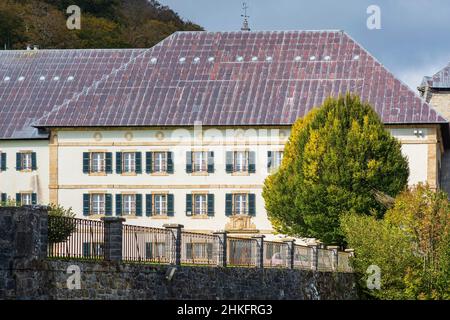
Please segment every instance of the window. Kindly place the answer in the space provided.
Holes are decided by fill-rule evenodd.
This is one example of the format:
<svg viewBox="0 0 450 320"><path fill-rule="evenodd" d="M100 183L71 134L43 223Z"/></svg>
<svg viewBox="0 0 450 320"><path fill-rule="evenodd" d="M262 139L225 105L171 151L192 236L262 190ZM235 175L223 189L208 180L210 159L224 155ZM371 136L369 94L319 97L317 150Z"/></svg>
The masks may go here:
<svg viewBox="0 0 450 320"><path fill-rule="evenodd" d="M0 172L5 171L6 171L7 154L2 152L0 152Z"/></svg>
<svg viewBox="0 0 450 320"><path fill-rule="evenodd" d="M35 152L31 152L25 151L27 152L18 152L16 155L16 169L19 171L28 171L35 170L37 169L36 164L36 154Z"/></svg>
<svg viewBox="0 0 450 320"><path fill-rule="evenodd" d="M193 214L196 215L205 215L208 213L207 202L207 194L194 194L194 207Z"/></svg>
<svg viewBox="0 0 450 320"><path fill-rule="evenodd" d="M233 197L233 201L234 209L233 211L234 215L243 215L248 213L248 207L247 194L234 194Z"/></svg>
<svg viewBox="0 0 450 320"><path fill-rule="evenodd" d="M154 208L153 213L154 211L154 215L167 215L167 195L163 194L156 194L154 195L153 196Z"/></svg>
<svg viewBox="0 0 450 320"><path fill-rule="evenodd" d="M211 243L186 243L186 259L191 260L211 260L212 258L213 248L213 244Z"/></svg>
<svg viewBox="0 0 450 320"><path fill-rule="evenodd" d="M235 151L234 154L234 171L237 172L242 172L247 171L247 153L244 151Z"/></svg>
<svg viewBox="0 0 450 320"><path fill-rule="evenodd" d="M154 152L153 155L153 172L158 173L162 173L167 171L167 153L165 152Z"/></svg>
<svg viewBox="0 0 450 320"><path fill-rule="evenodd" d="M136 212L136 195L132 194L126 194L122 195L122 211L123 215L134 215Z"/></svg>
<svg viewBox="0 0 450 320"><path fill-rule="evenodd" d="M152 243L154 242L146 242L145 246L146 250L145 252L146 254L146 259L161 260L165 258L166 257L165 250L166 252L166 247L164 242Z"/></svg>
<svg viewBox="0 0 450 320"><path fill-rule="evenodd" d="M84 242L83 245L83 257L89 258L90 257L98 257L103 256L103 243L97 242Z"/></svg>
<svg viewBox="0 0 450 320"><path fill-rule="evenodd" d="M91 194L90 213L93 215L100 215L105 214L105 194Z"/></svg>
<svg viewBox="0 0 450 320"><path fill-rule="evenodd" d="M193 172L206 172L207 170L207 152L200 151L202 152L194 152L192 153L193 161Z"/></svg>
<svg viewBox="0 0 450 320"><path fill-rule="evenodd" d="M21 196L21 205L32 205L32 194L30 193L22 193Z"/></svg>
<svg viewBox="0 0 450 320"><path fill-rule="evenodd" d="M134 152L124 152L123 155L123 172L126 173L134 173L136 170L136 160L135 156L137 154Z"/></svg>
<svg viewBox="0 0 450 320"><path fill-rule="evenodd" d="M104 152L92 152L91 155L91 168L90 172L97 173L104 172L106 171L105 154Z"/></svg>
<svg viewBox="0 0 450 320"><path fill-rule="evenodd" d="M268 165L267 163L268 170L269 172L273 171L277 169L281 166L281 164L283 157L283 151L269 151L268 154Z"/></svg>

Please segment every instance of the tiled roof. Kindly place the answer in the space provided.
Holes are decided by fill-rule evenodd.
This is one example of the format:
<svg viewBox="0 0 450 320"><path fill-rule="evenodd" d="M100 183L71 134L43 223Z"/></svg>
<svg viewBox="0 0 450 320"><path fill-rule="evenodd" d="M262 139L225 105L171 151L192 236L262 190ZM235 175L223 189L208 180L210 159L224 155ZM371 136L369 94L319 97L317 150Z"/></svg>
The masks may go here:
<svg viewBox="0 0 450 320"><path fill-rule="evenodd" d="M351 91L372 104L385 123L443 123L447 122L409 88L398 80L357 43L342 31L282 31L274 32L177 32L152 48L136 50L41 50L34 52L0 52L0 108L10 114L0 120L1 137L12 137L27 131L33 117L35 126L161 126L193 125L197 120L206 125L288 125L304 115L312 108L319 105L328 97ZM41 75L47 76L44 81L38 80ZM2 80L7 76L12 78L8 81ZM59 75L59 82L52 79ZM22 82L17 79L24 75ZM75 77L71 82L69 76Z"/></svg>
<svg viewBox="0 0 450 320"><path fill-rule="evenodd" d="M450 87L450 62L447 66L435 74L431 77L427 76L423 78L422 86L428 86L432 88L441 89L449 89Z"/></svg>

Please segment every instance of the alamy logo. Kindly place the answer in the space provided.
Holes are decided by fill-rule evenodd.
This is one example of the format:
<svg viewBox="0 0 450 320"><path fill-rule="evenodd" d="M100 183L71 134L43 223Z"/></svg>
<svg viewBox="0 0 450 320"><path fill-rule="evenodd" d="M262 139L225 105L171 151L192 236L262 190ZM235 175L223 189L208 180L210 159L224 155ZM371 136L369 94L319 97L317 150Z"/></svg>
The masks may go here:
<svg viewBox="0 0 450 320"><path fill-rule="evenodd" d="M370 274L369 275L366 281L367 287L370 290L375 290L373 289L380 290L381 288L381 270L379 266L375 265L371 265L366 269L366 274Z"/></svg>
<svg viewBox="0 0 450 320"><path fill-rule="evenodd" d="M70 265L67 269L67 274L71 274L68 278L66 283L69 290L80 290L81 288L81 271L79 266L75 265Z"/></svg>
<svg viewBox="0 0 450 320"><path fill-rule="evenodd" d="M66 13L70 15L67 20L66 24L68 29L71 30L80 30L81 28L81 10L79 6L75 5L72 5L67 8Z"/></svg>
<svg viewBox="0 0 450 320"><path fill-rule="evenodd" d="M367 28L370 30L377 30L381 29L381 10L379 6L375 5L370 5L367 9L367 14L371 15L367 18Z"/></svg>

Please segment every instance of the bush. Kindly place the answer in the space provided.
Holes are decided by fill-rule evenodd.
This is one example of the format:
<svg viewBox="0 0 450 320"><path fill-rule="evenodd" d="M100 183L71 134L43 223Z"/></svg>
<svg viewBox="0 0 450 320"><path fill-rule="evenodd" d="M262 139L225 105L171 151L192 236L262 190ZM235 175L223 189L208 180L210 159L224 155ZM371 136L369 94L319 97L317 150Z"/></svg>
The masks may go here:
<svg viewBox="0 0 450 320"><path fill-rule="evenodd" d="M58 243L66 241L70 235L76 231L76 227L75 220L71 219L75 217L75 215L72 210L72 208L66 209L59 205L50 205L49 208L48 235L48 239L49 243Z"/></svg>

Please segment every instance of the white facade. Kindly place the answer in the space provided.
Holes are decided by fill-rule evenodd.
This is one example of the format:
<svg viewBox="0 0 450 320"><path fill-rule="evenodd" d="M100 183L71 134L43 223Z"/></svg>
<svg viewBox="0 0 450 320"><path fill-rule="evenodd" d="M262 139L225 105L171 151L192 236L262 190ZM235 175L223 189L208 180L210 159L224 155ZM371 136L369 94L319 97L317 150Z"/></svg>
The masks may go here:
<svg viewBox="0 0 450 320"><path fill-rule="evenodd" d="M117 215L116 194L142 194L142 216L136 217L126 216L127 223L146 226L160 227L164 224L175 223L183 224L187 230L200 231L213 231L226 229L238 233L255 233L272 234L272 229L264 208L264 201L261 195L264 180L268 175L268 151L277 152L282 150L291 130L287 127L243 128L233 128L225 129L196 127L195 129L180 128L176 129L161 128L123 129L62 129L53 131L51 142L44 140L0 141L0 152L7 154L7 170L0 173L0 193L5 193L13 200L17 193L32 192L37 194L37 201L42 204L56 202L67 208L71 206L78 217L99 219L98 215L83 216L84 205L83 198L85 194L111 194L112 216ZM437 127L419 127L398 126L390 128L391 133L402 142L402 151L408 157L410 169L409 185L424 182L436 183L442 146ZM255 194L255 215L251 217L234 217L226 216L226 194ZM226 173L226 155L227 151L252 151L255 155L255 173ZM203 151L214 152L214 173L186 173L186 153L191 151ZM173 194L174 216L146 216L146 194ZM214 194L214 215L186 215L186 194L199 193ZM108 152L112 154L112 173L83 173L83 154L88 152ZM172 152L173 173L147 173L145 153L154 151ZM116 173L116 156L117 152L140 152L142 156L142 173ZM31 151L36 152L37 170L29 172L16 171L16 152Z"/></svg>

